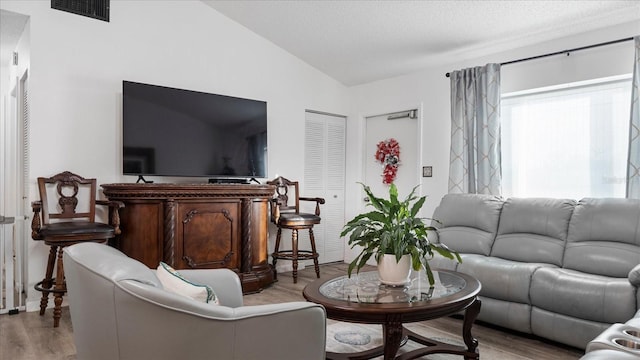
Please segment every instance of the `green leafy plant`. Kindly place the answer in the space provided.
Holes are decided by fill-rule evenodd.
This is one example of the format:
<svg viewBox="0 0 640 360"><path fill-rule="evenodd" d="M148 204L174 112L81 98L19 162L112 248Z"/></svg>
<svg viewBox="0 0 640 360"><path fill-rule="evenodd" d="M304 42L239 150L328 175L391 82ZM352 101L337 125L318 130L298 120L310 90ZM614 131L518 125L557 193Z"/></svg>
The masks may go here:
<svg viewBox="0 0 640 360"><path fill-rule="evenodd" d="M432 243L428 238L428 231L436 231L435 227L430 226L425 223L433 219L419 217L418 215L426 199L425 195L419 198L414 194L418 186L414 187L411 192L403 201L399 201L397 187L392 183L389 188L389 200L377 197L373 194L369 186L361 184L370 201L367 206L372 206L375 210L365 213L359 214L345 225L341 233L342 237L349 235L348 243L352 247L361 246L363 251L349 264L348 271L349 278L355 267L357 273L373 255L377 262L385 254L394 254L398 262L404 254L411 254L412 268L417 271L424 267L431 285L435 284L432 271L429 265L429 260L437 253L446 258L462 262L459 254L440 243Z"/></svg>

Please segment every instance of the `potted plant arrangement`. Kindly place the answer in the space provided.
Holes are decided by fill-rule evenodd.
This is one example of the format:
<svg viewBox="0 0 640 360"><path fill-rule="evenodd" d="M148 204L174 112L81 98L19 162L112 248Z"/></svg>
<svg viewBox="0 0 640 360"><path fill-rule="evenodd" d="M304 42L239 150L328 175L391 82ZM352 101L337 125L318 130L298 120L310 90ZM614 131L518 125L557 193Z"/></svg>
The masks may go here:
<svg viewBox="0 0 640 360"><path fill-rule="evenodd" d="M375 210L365 213L359 214L344 226L341 236L349 235L348 243L352 247L361 246L363 251L349 264L348 271L349 278L355 268L357 273L373 255L377 263L381 282L388 285L403 285L408 282L411 269L420 271L424 266L430 285L434 284L434 277L428 261L437 253L447 258L463 262L458 253L449 249L443 244L431 242L428 238L428 231L437 231L434 227L427 225L426 221L431 219L419 217L419 213L426 199L425 195L418 198L415 194L417 185L403 201L399 201L397 187L391 182L389 189L389 200L374 196L369 187L361 183L370 201L367 206L372 206ZM396 265L402 268L399 273ZM391 266L393 270L387 270Z"/></svg>

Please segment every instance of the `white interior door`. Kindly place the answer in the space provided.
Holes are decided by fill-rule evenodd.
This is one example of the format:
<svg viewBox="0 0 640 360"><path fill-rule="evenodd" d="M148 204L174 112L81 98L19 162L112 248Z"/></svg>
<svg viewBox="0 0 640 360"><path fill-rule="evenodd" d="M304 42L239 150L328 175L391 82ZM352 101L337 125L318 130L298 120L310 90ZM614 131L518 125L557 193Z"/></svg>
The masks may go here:
<svg viewBox="0 0 640 360"><path fill-rule="evenodd" d="M321 223L313 228L320 263L343 261L344 257L344 244L339 235L345 222L344 213L345 165L346 117L318 113L307 111L305 117L305 146L304 179L302 183L301 195L308 197L321 197L325 199L325 204L321 206ZM308 237L308 231L299 231L300 247L306 246ZM307 207L303 209L307 212L314 211L314 207ZM301 201L301 206L306 205Z"/></svg>
<svg viewBox="0 0 640 360"><path fill-rule="evenodd" d="M2 173L1 190L3 195L0 199L1 203L0 214L13 218L13 223L1 226L0 244L3 248L0 255L3 261L0 261L0 280L4 284L0 287L5 304L4 308L0 310L0 314L15 309L24 309L24 286L27 282L26 269L27 265L26 256L27 239L28 213L29 206L28 197L29 186L28 182L29 176L28 162L29 158L28 144L29 134L29 120L28 91L27 84L28 74L26 70L22 77L17 77L15 85L6 98L2 137L3 152L1 164Z"/></svg>
<svg viewBox="0 0 640 360"><path fill-rule="evenodd" d="M398 189L400 199L404 198L415 186L420 184L419 130L417 116L397 118L389 114L366 117L365 126L366 130L364 155L365 159L365 184L369 186L374 194L379 197L388 197L388 185L383 184L383 179L382 175L384 166L375 159L375 155L378 142L393 138L398 141L400 148L400 163L394 183ZM365 196L363 192L362 201L362 207L366 205ZM408 114L411 111L403 111ZM419 113L414 110L414 114ZM420 193L418 188L417 193Z"/></svg>

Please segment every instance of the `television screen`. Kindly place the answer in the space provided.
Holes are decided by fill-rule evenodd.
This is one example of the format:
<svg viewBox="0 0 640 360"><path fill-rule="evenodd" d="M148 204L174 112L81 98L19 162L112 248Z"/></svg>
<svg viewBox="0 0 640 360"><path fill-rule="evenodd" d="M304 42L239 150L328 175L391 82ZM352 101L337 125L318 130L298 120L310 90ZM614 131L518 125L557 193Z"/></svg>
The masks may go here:
<svg viewBox="0 0 640 360"><path fill-rule="evenodd" d="M148 175L169 176L262 178L266 177L267 145L267 102L187 90L123 81L123 173L127 175Z"/></svg>

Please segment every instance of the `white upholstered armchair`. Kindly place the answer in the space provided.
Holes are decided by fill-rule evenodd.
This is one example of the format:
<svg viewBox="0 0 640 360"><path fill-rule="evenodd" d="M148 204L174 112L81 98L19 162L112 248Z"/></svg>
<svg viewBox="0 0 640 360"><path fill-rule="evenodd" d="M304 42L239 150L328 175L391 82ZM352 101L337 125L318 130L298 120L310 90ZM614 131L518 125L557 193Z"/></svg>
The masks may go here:
<svg viewBox="0 0 640 360"><path fill-rule="evenodd" d="M326 314L324 308L313 303L299 302L252 306L243 306L241 286L236 274L228 269L206 270L180 270L181 274L191 281L210 286L218 297L220 305L205 304L164 290L154 271L139 262L108 246L94 243L82 243L64 249L64 262L72 324L78 359L244 359L325 359Z"/></svg>

